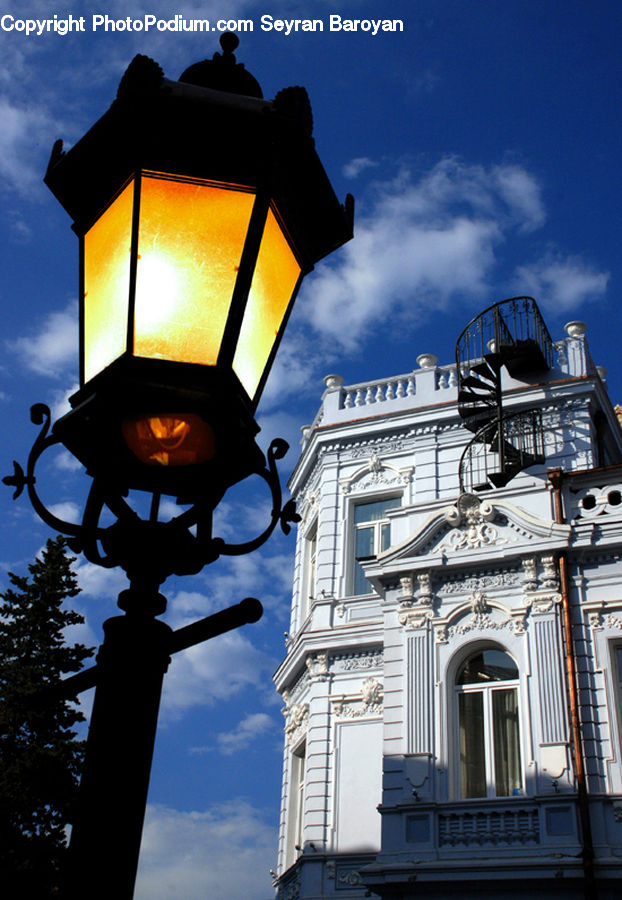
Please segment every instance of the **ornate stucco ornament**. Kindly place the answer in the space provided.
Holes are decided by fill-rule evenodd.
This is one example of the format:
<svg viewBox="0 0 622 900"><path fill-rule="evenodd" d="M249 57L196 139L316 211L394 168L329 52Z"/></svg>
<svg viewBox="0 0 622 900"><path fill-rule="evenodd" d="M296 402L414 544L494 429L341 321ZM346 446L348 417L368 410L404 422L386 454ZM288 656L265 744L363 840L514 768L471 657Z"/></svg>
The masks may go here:
<svg viewBox="0 0 622 900"><path fill-rule="evenodd" d="M383 688L381 683L371 675L362 682L360 695L347 697L343 695L333 699L333 711L336 716L347 718L359 718L367 716L381 715L383 708Z"/></svg>
<svg viewBox="0 0 622 900"><path fill-rule="evenodd" d="M321 651L308 655L305 661L307 669L313 681L324 681L328 677L329 671L329 659L327 651Z"/></svg>
<svg viewBox="0 0 622 900"><path fill-rule="evenodd" d="M419 572L416 577L418 587L415 598L414 589L414 581L412 576L404 576L400 578L400 582L402 591L399 597L398 622L409 629L421 628L427 620L434 618L434 599L432 589L431 573L427 572Z"/></svg>
<svg viewBox="0 0 622 900"><path fill-rule="evenodd" d="M499 538L498 530L489 523L495 518L495 510L492 504L487 501L482 501L474 495L466 493L460 495L456 504L445 512L445 518L454 527L441 547L451 551L477 549L494 544L506 543L506 539Z"/></svg>
<svg viewBox="0 0 622 900"><path fill-rule="evenodd" d="M536 614L548 612L556 605L561 604L561 595L559 591L559 577L555 557L552 553L538 557L532 556L524 558L521 564L524 572L523 587L524 601L526 608L530 608L531 612Z"/></svg>
<svg viewBox="0 0 622 900"><path fill-rule="evenodd" d="M414 470L414 466L397 467L390 463L382 460L374 448L367 463L349 476L340 478L339 483L344 494L348 494L356 483L357 490L363 490L381 485L385 486L398 485L404 486L409 483Z"/></svg>
<svg viewBox="0 0 622 900"><path fill-rule="evenodd" d="M293 704L282 711L287 719L285 730L287 742L290 747L295 747L299 742L306 732L308 727L309 707L309 703Z"/></svg>

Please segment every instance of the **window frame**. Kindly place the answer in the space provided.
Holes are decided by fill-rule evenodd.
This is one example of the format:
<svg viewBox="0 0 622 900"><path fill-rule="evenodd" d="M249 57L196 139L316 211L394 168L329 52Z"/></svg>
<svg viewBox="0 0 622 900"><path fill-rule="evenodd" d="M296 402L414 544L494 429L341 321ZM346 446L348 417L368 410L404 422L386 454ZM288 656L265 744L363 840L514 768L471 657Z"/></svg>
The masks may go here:
<svg viewBox="0 0 622 900"><path fill-rule="evenodd" d="M290 761L290 770L288 812L286 846L286 869L294 864L301 854L303 849L305 800L306 796L306 783L307 763L306 740L302 740L291 752Z"/></svg>
<svg viewBox="0 0 622 900"><path fill-rule="evenodd" d="M358 496L350 501L348 512L348 520L349 524L348 533L346 579L347 588L346 595L353 597L372 596L376 593L368 582L369 589L363 593L357 591L357 563L374 559L389 546L382 547L382 530L384 526L390 525L390 517L385 515L380 519L372 519L357 523L355 519L357 508L384 502L398 501L394 506L389 508L386 512L401 508L403 504L403 492L384 492L380 494ZM364 528L373 528L373 552L369 555L357 557L357 534Z"/></svg>
<svg viewBox="0 0 622 900"><path fill-rule="evenodd" d="M508 648L494 642L477 642L465 646L454 660L451 671L452 702L450 706L452 741L454 762L453 769L454 796L457 800L467 802L491 800L509 801L514 796L525 796L525 763L523 747L525 725L521 719L521 672L517 661ZM468 795L463 793L462 778L460 711L460 695L472 695L482 693L484 763L485 795ZM496 776L495 730L493 704L493 694L509 690L514 692L517 722L517 744L519 771L518 786L510 789L508 794L497 793ZM460 685L456 683L458 674L469 658L487 650L497 650L507 654L517 668L517 678L488 682L474 682Z"/></svg>
<svg viewBox="0 0 622 900"><path fill-rule="evenodd" d="M302 626L309 614L312 602L317 594L317 565L318 543L318 522L316 518L304 535L301 586L299 597L299 614L298 629Z"/></svg>

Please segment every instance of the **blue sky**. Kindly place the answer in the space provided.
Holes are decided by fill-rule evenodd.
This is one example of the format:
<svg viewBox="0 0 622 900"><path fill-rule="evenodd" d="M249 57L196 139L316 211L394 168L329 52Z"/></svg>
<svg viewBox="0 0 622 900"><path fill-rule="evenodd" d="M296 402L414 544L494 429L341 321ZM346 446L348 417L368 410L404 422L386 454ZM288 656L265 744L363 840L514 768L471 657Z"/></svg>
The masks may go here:
<svg viewBox="0 0 622 900"><path fill-rule="evenodd" d="M119 18L241 18L253 21L254 31L243 34L237 56L258 79L268 99L285 85L304 84L312 102L318 151L340 197L351 191L357 199L356 240L317 267L303 288L259 412L264 447L277 435L292 443L285 470L294 464L301 426L313 419L328 372L339 372L348 384L412 370L420 353L434 352L442 363L452 360L456 337L471 317L493 301L521 293L536 297L555 340L568 320L585 319L594 362L607 367L611 399L622 402L619 293L622 275L620 256L622 29L618 2L567 0L421 0L417 2L251 2L244 0L169 3L155 0L147 8L114 0L102 4L7 1L0 10L5 29L15 20L85 15L85 33L28 35L22 31L0 30L0 293L3 351L0 366L0 401L4 409L3 474L15 458L24 462L36 432L27 415L32 402L43 400L59 415L77 382L77 245L68 217L41 181L54 139L74 142L109 107L124 69L137 51L154 57L171 79L218 48L218 34L91 30L93 12ZM221 897L231 900L262 900L272 895L268 870L275 865L282 745L281 705L270 679L284 651L294 539L277 536L259 554L210 566L199 577L167 581L168 618L175 627L254 594L267 608L262 622L176 657L167 676L137 897L154 899ZM23 498L14 504L5 488L1 521L0 578L6 584L6 570L22 571L49 535ZM102 620L113 613L124 577L77 561L87 642L100 641ZM64 453L43 467L41 488L48 501L68 516L77 515L86 478ZM261 493L244 485L223 503L218 527L225 538L261 527L268 504ZM347 19L402 19L403 32L329 31L330 14ZM321 19L324 31L289 33L261 30L261 17Z"/></svg>

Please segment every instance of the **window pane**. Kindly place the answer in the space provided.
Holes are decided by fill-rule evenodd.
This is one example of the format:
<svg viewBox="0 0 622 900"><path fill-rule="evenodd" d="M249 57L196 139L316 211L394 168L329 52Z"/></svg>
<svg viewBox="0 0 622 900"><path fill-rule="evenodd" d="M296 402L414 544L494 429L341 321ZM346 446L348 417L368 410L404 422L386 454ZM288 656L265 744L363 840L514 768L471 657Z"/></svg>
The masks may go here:
<svg viewBox="0 0 622 900"><path fill-rule="evenodd" d="M373 539L374 533L373 527L363 527L356 530L356 544L355 555L357 559L360 558L369 557L374 555Z"/></svg>
<svg viewBox="0 0 622 900"><path fill-rule="evenodd" d="M390 523L380 525L381 530L380 539L380 545L379 552L386 550L390 545Z"/></svg>
<svg viewBox="0 0 622 900"><path fill-rule="evenodd" d="M471 692L458 694L459 712L460 777L461 794L462 798L486 797L487 792L486 783L483 697L482 692Z"/></svg>
<svg viewBox="0 0 622 900"><path fill-rule="evenodd" d="M367 503L357 504L354 510L354 520L356 524L365 522L369 522L379 520L385 517L386 511L401 506L401 498L396 497Z"/></svg>
<svg viewBox="0 0 622 900"><path fill-rule="evenodd" d="M508 796L521 787L521 777L517 693L515 689L509 690L493 690L492 695L493 729L495 777L495 791L497 796Z"/></svg>
<svg viewBox="0 0 622 900"><path fill-rule="evenodd" d="M354 594L365 594L373 592L371 586L365 577L361 565L357 560L360 558L369 557L374 555L374 530L373 526L358 528L356 531L356 535L355 558L356 556L355 567Z"/></svg>
<svg viewBox="0 0 622 900"><path fill-rule="evenodd" d="M485 683L512 680L518 679L518 669L511 657L505 651L498 649L488 649L474 654L468 658L458 671L455 684L462 684Z"/></svg>

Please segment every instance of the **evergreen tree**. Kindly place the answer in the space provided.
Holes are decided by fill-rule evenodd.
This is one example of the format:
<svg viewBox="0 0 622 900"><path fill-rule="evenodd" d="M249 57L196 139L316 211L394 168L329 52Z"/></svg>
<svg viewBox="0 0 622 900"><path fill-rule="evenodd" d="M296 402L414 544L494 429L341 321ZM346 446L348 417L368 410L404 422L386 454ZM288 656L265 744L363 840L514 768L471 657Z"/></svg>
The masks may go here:
<svg viewBox="0 0 622 900"><path fill-rule="evenodd" d="M85 742L76 740L75 725L84 719L82 713L54 690L63 675L81 670L84 660L94 652L80 644L66 645L63 631L67 626L83 622L83 617L63 606L65 599L75 597L80 591L62 538L49 539L40 559L29 566L30 578L9 573L11 588L0 594L0 885L3 898L44 898L57 896L66 848L66 828L76 794Z"/></svg>

